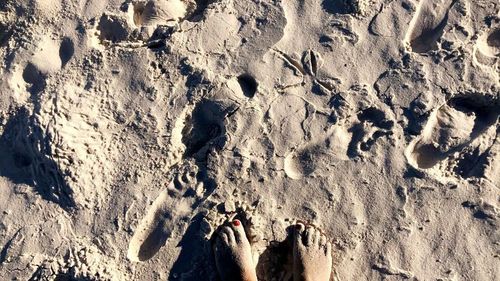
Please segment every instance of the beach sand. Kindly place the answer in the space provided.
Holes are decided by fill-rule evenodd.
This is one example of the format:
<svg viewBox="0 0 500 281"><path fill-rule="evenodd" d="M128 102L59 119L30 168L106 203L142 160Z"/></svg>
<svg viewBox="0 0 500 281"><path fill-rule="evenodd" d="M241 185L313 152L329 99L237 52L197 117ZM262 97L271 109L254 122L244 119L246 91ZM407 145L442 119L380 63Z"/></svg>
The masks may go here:
<svg viewBox="0 0 500 281"><path fill-rule="evenodd" d="M242 221L250 241L260 280L291 280L289 230L298 220L318 226L333 244L333 280L497 280L500 275L500 147L499 126L500 104L500 2L494 0L152 0L1 0L0 9L0 280L219 280L212 252L213 235L220 223L237 218Z"/></svg>

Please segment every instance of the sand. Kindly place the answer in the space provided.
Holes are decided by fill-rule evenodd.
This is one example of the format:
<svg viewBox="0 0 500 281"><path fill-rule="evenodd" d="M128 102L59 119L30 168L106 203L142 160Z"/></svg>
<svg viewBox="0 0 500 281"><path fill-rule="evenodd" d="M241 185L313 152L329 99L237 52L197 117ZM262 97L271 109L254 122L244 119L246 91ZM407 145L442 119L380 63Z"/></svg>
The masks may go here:
<svg viewBox="0 0 500 281"><path fill-rule="evenodd" d="M218 280L212 249L212 235L220 223L236 217L242 221L250 238L260 280L289 280L291 275L287 229L299 220L317 225L333 241L333 280L497 280L500 275L500 141L499 137L500 93L500 3L496 0L266 0L1 0L0 11L0 280Z"/></svg>

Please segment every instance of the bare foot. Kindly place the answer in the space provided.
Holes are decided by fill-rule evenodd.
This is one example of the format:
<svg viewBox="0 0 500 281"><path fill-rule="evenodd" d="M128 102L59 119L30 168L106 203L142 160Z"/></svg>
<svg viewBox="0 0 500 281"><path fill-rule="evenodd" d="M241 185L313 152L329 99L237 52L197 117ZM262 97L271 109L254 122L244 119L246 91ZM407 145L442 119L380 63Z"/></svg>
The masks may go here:
<svg viewBox="0 0 500 281"><path fill-rule="evenodd" d="M244 230L243 226L239 220L234 220L230 226L224 226L217 235L214 248L216 265L222 281L257 281L256 273L252 258L251 247Z"/></svg>
<svg viewBox="0 0 500 281"><path fill-rule="evenodd" d="M310 225L306 228L303 223L298 223L294 231L293 245L293 277L294 281L328 281L330 278L332 268L331 243L327 240L326 236L322 234L320 230Z"/></svg>

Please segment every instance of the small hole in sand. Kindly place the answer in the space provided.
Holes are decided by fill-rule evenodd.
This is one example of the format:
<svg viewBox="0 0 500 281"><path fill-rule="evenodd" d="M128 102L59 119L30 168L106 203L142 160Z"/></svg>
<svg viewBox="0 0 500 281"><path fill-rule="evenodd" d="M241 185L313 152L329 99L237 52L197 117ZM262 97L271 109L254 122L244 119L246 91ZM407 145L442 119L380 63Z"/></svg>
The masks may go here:
<svg viewBox="0 0 500 281"><path fill-rule="evenodd" d="M256 92L257 92L258 84L254 77L248 74L243 74L237 77L238 83L239 83L244 95L249 98L253 98L254 97Z"/></svg>
<svg viewBox="0 0 500 281"><path fill-rule="evenodd" d="M26 83L32 84L36 84L41 83L44 79L42 74L36 67L36 66L31 63L28 63L23 72L23 79L24 79Z"/></svg>
<svg viewBox="0 0 500 281"><path fill-rule="evenodd" d="M495 30L488 36L487 40L487 44L492 47L500 48L500 28Z"/></svg>
<svg viewBox="0 0 500 281"><path fill-rule="evenodd" d="M74 45L71 39L67 37L65 37L62 41L60 46L59 53L60 58L62 63L62 66L65 66L70 59L71 59L74 53Z"/></svg>

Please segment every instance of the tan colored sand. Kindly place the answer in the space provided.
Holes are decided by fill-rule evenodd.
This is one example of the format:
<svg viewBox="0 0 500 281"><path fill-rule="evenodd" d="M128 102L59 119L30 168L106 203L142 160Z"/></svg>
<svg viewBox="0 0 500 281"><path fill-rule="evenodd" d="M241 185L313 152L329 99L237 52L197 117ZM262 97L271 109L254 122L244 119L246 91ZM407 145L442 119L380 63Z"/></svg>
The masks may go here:
<svg viewBox="0 0 500 281"><path fill-rule="evenodd" d="M499 276L500 145L498 133L500 108L500 5L498 1L364 0L313 0L309 1L239 0L70 1L25 0L0 1L0 280L217 280L210 237L221 222L237 217L245 224L260 279L287 280L291 275L286 228L300 220L320 226L333 243L333 277L339 280L494 280Z"/></svg>

